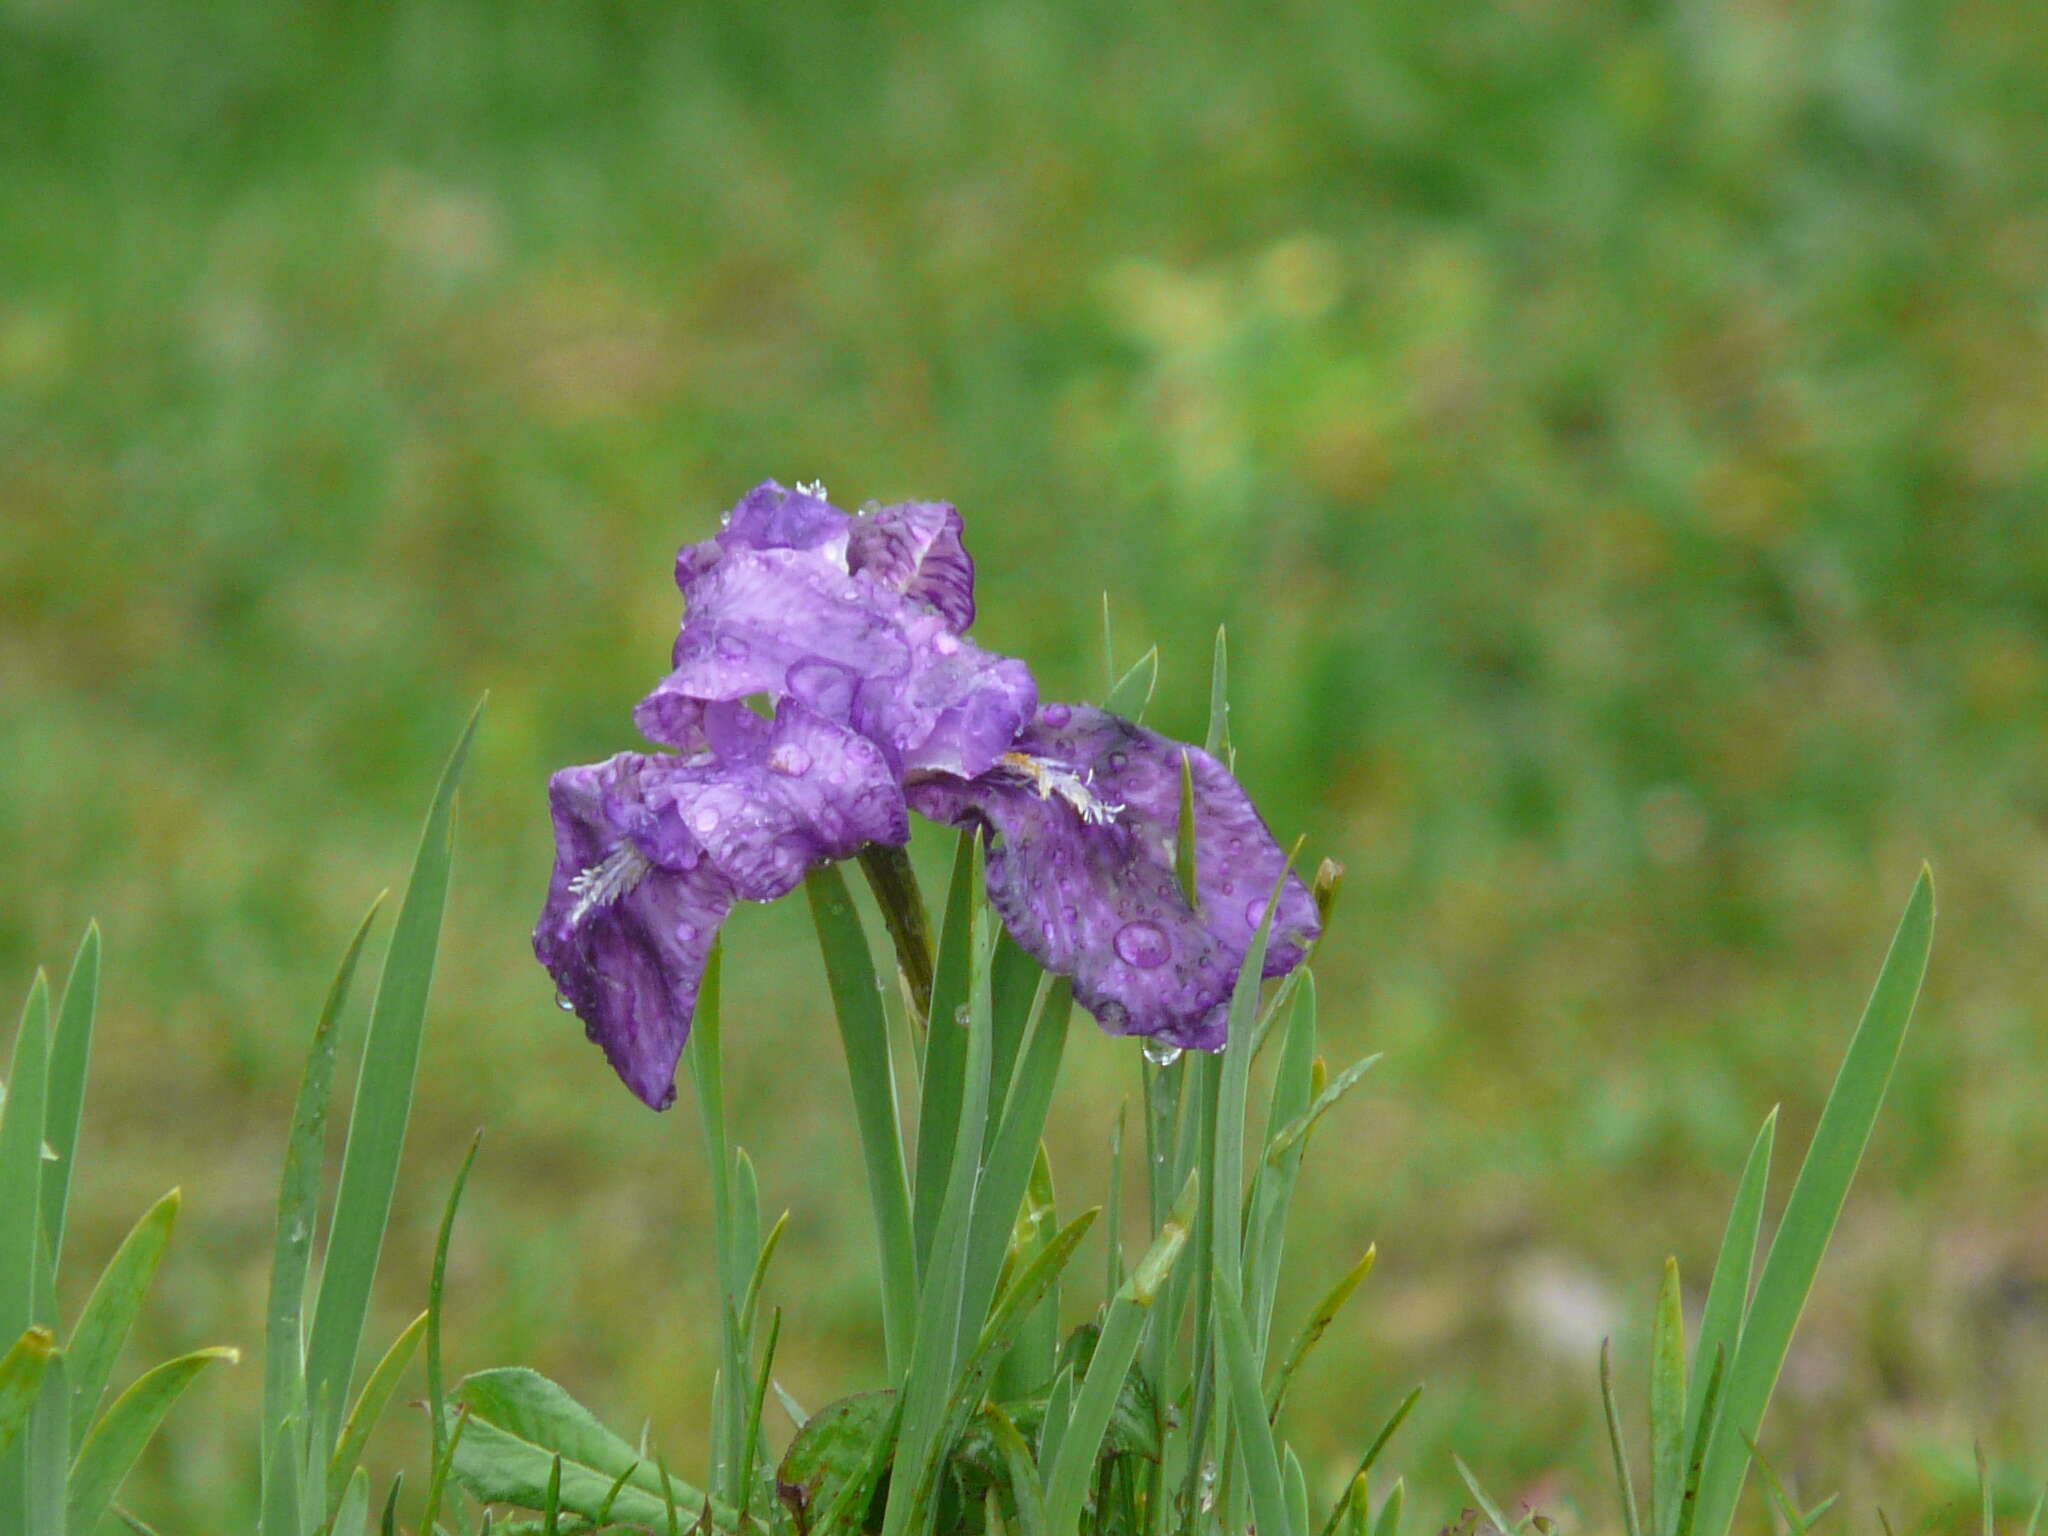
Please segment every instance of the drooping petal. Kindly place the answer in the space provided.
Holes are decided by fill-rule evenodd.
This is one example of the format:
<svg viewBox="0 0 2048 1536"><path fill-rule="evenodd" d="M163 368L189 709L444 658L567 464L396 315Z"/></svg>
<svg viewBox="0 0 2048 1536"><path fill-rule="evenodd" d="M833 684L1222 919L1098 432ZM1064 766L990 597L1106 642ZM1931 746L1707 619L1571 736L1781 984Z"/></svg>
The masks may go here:
<svg viewBox="0 0 2048 1536"><path fill-rule="evenodd" d="M1224 1044L1230 993L1286 858L1237 780L1213 757L1092 707L1053 704L1043 707L1000 765L974 780L937 778L915 783L908 792L913 809L951 825L985 825L994 835L986 863L990 898L1017 942L1046 968L1072 977L1076 997L1111 1033L1148 1035L1175 1046L1215 1050ZM1264 967L1268 978L1299 965L1319 926L1312 896L1301 880L1289 873L1281 892ZM1194 781L1197 905L1191 908L1181 892L1175 866L1183 753Z"/></svg>
<svg viewBox="0 0 2048 1536"><path fill-rule="evenodd" d="M951 504L938 502L903 502L865 511L854 520L847 552L849 569L940 612L955 633L965 633L975 617L973 561L964 548L961 516Z"/></svg>
<svg viewBox="0 0 2048 1536"><path fill-rule="evenodd" d="M576 1012L626 1084L652 1108L668 1107L710 945L735 900L771 900L789 892L812 866L851 855L866 841L902 843L909 833L903 796L888 763L875 745L792 704L765 722L738 704L708 707L706 726L718 749L689 758L631 753L556 774L549 787L557 837L557 859L547 901L534 935L535 953L554 976L561 1000Z"/></svg>

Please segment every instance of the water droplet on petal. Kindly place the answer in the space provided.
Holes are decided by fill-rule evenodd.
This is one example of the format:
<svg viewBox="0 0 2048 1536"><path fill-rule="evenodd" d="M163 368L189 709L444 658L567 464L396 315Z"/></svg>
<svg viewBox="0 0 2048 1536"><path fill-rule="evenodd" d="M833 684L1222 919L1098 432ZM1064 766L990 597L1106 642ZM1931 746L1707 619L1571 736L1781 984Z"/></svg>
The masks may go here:
<svg viewBox="0 0 2048 1536"><path fill-rule="evenodd" d="M1071 719L1071 709L1063 704L1046 705L1041 712L1042 723L1053 730L1065 727Z"/></svg>
<svg viewBox="0 0 2048 1536"><path fill-rule="evenodd" d="M1247 924L1255 929L1264 921L1267 905L1265 898L1259 898L1248 903L1245 909L1245 916Z"/></svg>
<svg viewBox="0 0 2048 1536"><path fill-rule="evenodd" d="M697 931L694 925L686 922L675 925L674 936L679 943L689 944L697 935Z"/></svg>
<svg viewBox="0 0 2048 1536"><path fill-rule="evenodd" d="M1110 753L1106 761L1107 769L1112 773L1122 772L1128 761L1126 754L1120 752Z"/></svg>
<svg viewBox="0 0 2048 1536"><path fill-rule="evenodd" d="M1116 933L1113 943L1117 955L1128 964L1143 969L1154 969L1166 963L1172 954L1172 944L1166 933L1156 924L1142 919L1126 923Z"/></svg>
<svg viewBox="0 0 2048 1536"><path fill-rule="evenodd" d="M1156 1067L1163 1068L1173 1065L1183 1054L1182 1048L1165 1041L1153 1038L1147 1038L1142 1048L1145 1058Z"/></svg>
<svg viewBox="0 0 2048 1536"><path fill-rule="evenodd" d="M571 1000L564 994L557 992L554 999L556 1007L565 1012L575 1012L575 1006Z"/></svg>
<svg viewBox="0 0 2048 1536"><path fill-rule="evenodd" d="M963 1004L955 1008L954 1015L954 1024L963 1029L969 1028L971 1023L971 1015L968 1005Z"/></svg>
<svg viewBox="0 0 2048 1536"><path fill-rule="evenodd" d="M750 648L746 641L737 636L729 634L721 634L715 641L714 649L719 658L735 662L744 660L750 655Z"/></svg>
<svg viewBox="0 0 2048 1536"><path fill-rule="evenodd" d="M786 776L797 777L807 772L812 766L812 755L801 746L791 742L784 742L769 752L767 762L771 769Z"/></svg>

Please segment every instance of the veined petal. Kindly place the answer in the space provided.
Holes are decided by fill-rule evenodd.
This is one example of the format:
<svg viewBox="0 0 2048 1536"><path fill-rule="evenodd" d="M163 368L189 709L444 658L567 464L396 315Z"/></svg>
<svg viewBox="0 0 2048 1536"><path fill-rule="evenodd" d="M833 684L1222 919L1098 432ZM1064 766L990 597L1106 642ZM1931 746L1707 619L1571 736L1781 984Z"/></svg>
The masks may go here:
<svg viewBox="0 0 2048 1536"><path fill-rule="evenodd" d="M854 520L847 552L849 568L940 613L955 633L965 633L975 617L973 561L964 548L961 516L951 504L939 502L902 502L865 511Z"/></svg>
<svg viewBox="0 0 2048 1536"><path fill-rule="evenodd" d="M550 892L534 936L535 953L554 976L561 1000L579 1015L624 1082L656 1109L668 1107L710 945L736 899L771 900L791 890L811 867L851 855L866 841L902 843L909 833L903 795L881 751L868 741L795 705L785 705L773 722L760 720L740 704L708 705L706 731L719 748L688 758L633 753L556 774L549 785L558 850Z"/></svg>
<svg viewBox="0 0 2048 1536"><path fill-rule="evenodd" d="M993 834L986 867L991 900L1016 941L1046 968L1072 977L1076 997L1110 1033L1150 1035L1177 1046L1216 1050L1224 1046L1230 993L1286 857L1238 782L1215 758L1090 706L1053 704L1043 707L1000 764L975 779L933 778L911 786L912 808L950 825L985 825ZM1264 968L1268 978L1299 965L1319 926L1312 898L1302 880L1290 874L1281 892ZM1175 870L1183 753L1194 784L1198 904L1189 907Z"/></svg>

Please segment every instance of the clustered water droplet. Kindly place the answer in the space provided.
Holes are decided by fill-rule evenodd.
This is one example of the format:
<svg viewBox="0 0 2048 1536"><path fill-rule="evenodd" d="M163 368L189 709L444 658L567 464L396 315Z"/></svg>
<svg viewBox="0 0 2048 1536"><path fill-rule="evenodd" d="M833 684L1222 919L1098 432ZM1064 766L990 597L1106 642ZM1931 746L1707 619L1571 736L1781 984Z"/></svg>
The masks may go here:
<svg viewBox="0 0 2048 1536"><path fill-rule="evenodd" d="M1169 1042L1154 1038L1147 1038L1142 1049L1146 1060L1156 1067L1163 1068L1172 1066L1184 1053L1182 1048Z"/></svg>

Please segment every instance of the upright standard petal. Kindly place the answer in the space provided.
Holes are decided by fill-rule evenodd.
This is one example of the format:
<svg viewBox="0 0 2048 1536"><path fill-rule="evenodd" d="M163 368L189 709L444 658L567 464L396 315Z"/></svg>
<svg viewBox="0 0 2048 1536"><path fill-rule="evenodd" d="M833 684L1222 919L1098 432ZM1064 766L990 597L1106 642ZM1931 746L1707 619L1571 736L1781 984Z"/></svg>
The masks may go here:
<svg viewBox="0 0 2048 1536"><path fill-rule="evenodd" d="M736 899L771 900L790 891L815 864L850 856L865 842L903 843L909 834L903 797L889 766L875 745L792 704L766 722L739 705L713 705L705 724L717 747L690 758L630 753L556 774L549 786L558 854L546 904L534 934L535 953L553 975L562 1004L576 1012L629 1089L654 1108L667 1108L706 962L720 925Z"/></svg>
<svg viewBox="0 0 2048 1536"><path fill-rule="evenodd" d="M911 807L949 825L982 825L993 833L986 868L991 899L1015 940L1046 968L1072 977L1076 997L1110 1033L1146 1035L1176 1046L1216 1050L1225 1044L1229 996L1286 858L1236 779L1212 756L1089 706L1045 705L998 766L972 780L941 777L912 782ZM1263 972L1270 978L1298 966L1320 926L1308 887L1290 872L1281 889ZM1176 863L1183 755L1194 786L1197 903L1191 907L1181 892Z"/></svg>
<svg viewBox="0 0 2048 1536"><path fill-rule="evenodd" d="M941 614L955 633L965 633L975 618L973 561L964 548L961 516L951 504L938 502L904 502L865 510L853 521L847 553L849 569L931 608Z"/></svg>

